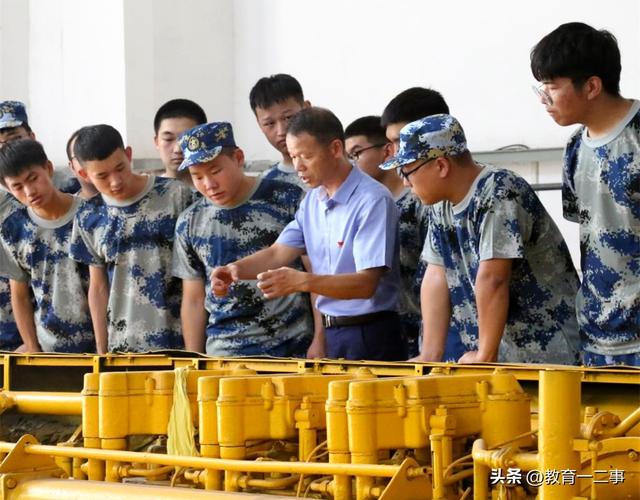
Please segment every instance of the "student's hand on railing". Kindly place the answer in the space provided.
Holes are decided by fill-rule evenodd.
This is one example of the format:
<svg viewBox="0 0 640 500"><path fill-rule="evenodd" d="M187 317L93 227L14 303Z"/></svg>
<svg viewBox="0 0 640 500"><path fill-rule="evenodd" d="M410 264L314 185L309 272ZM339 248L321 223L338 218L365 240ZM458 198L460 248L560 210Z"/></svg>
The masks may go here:
<svg viewBox="0 0 640 500"><path fill-rule="evenodd" d="M38 344L32 345L22 344L14 351L17 353L28 353L43 352Z"/></svg>
<svg viewBox="0 0 640 500"><path fill-rule="evenodd" d="M326 349L324 336L321 338L314 338L307 351L307 359L323 359L326 355Z"/></svg>
<svg viewBox="0 0 640 500"><path fill-rule="evenodd" d="M485 362L496 362L495 357L487 355L483 355L480 351L467 351L462 355L458 361L458 363L465 364Z"/></svg>

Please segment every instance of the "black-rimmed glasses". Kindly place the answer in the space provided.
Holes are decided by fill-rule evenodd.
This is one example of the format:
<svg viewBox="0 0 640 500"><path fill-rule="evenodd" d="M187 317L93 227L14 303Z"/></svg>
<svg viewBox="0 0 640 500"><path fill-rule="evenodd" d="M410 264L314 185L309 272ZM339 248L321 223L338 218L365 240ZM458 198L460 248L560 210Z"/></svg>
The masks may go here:
<svg viewBox="0 0 640 500"><path fill-rule="evenodd" d="M408 182L409 182L409 177L423 166L431 161L432 161L432 159L428 159L418 165L414 168L407 172L403 171L401 166L396 169L398 175L403 178Z"/></svg>
<svg viewBox="0 0 640 500"><path fill-rule="evenodd" d="M380 144L375 144L361 149L351 153L348 156L349 159L355 162L357 162L361 154L366 151L371 149L376 148L382 147L386 145L386 143L378 143Z"/></svg>

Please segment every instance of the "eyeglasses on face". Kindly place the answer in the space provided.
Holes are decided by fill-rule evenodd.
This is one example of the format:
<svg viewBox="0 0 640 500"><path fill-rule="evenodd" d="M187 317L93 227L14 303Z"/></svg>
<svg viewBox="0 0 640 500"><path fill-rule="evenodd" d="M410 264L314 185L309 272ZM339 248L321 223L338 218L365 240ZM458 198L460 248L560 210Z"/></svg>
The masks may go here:
<svg viewBox="0 0 640 500"><path fill-rule="evenodd" d="M402 166L397 168L396 170L398 175L404 179L408 182L410 182L409 177L423 166L433 160L434 159L427 159L409 171L407 172L404 171Z"/></svg>
<svg viewBox="0 0 640 500"><path fill-rule="evenodd" d="M351 153L348 156L349 159L355 162L357 162L362 153L370 149L382 147L386 145L386 143L378 143L380 144L375 144L358 150Z"/></svg>
<svg viewBox="0 0 640 500"><path fill-rule="evenodd" d="M543 104L550 106L553 105L553 100L549 93L544 89L544 83L537 85L532 85L532 89L537 96L542 100Z"/></svg>

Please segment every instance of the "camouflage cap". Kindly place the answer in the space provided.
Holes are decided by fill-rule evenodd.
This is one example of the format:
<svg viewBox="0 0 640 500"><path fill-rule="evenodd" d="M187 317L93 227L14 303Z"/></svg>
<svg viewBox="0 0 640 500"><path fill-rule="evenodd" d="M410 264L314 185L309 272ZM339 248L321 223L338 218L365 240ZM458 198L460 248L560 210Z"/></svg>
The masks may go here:
<svg viewBox="0 0 640 500"><path fill-rule="evenodd" d="M2 101L0 104L0 129L11 128L18 127L28 123L27 115L25 105L19 101Z"/></svg>
<svg viewBox="0 0 640 500"><path fill-rule="evenodd" d="M400 130L400 145L399 150L395 157L380 165L381 169L388 170L406 165L420 159L431 160L439 157L460 155L468 150L463 129L457 119L447 114L438 114L422 118L406 125Z"/></svg>
<svg viewBox="0 0 640 500"><path fill-rule="evenodd" d="M233 130L231 124L227 122L212 122L194 127L184 132L179 139L179 145L183 153L184 159L177 171L181 171L195 165L205 163L214 159L219 155L223 147L236 147L233 135Z"/></svg>

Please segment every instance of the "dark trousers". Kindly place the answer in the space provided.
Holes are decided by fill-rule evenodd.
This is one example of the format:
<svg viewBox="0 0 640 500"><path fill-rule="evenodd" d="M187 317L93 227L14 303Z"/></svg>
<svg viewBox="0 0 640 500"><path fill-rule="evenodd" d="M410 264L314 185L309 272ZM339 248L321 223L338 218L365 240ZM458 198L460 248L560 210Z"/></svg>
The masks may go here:
<svg viewBox="0 0 640 500"><path fill-rule="evenodd" d="M398 361L407 359L407 351L400 321L397 313L390 312L381 318L369 323L351 326L335 327L329 327L325 329L326 335L327 357L335 359L341 358L349 360L365 360Z"/></svg>

